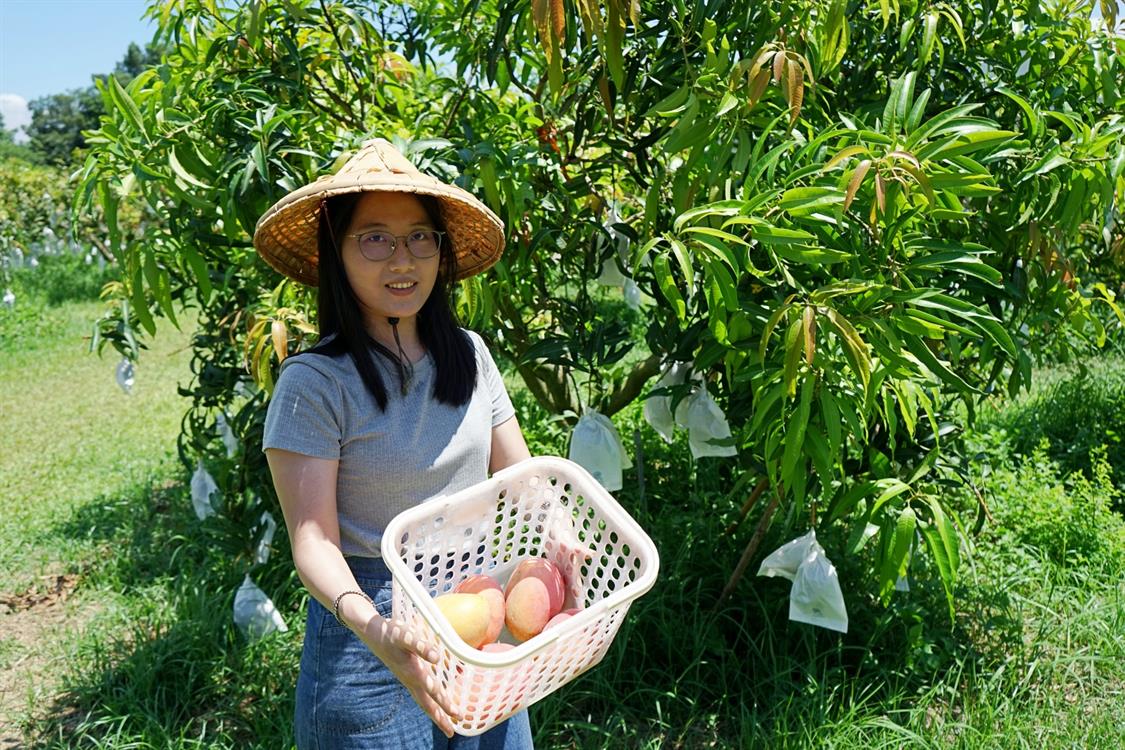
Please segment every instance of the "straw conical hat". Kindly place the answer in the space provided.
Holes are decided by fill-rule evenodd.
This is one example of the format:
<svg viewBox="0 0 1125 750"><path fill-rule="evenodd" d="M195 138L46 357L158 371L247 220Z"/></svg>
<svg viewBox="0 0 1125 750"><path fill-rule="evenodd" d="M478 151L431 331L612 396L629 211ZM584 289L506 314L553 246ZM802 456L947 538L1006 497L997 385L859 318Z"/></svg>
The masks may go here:
<svg viewBox="0 0 1125 750"><path fill-rule="evenodd" d="M334 174L322 176L315 181L288 194L266 211L258 221L253 240L256 250L273 267L287 276L310 286L318 285L317 268L319 207L323 200L339 194L370 191L408 192L433 196L438 199L442 219L457 259L458 280L486 270L500 258L504 245L503 223L489 208L465 190L442 182L421 172L386 140L380 138L368 142Z"/></svg>

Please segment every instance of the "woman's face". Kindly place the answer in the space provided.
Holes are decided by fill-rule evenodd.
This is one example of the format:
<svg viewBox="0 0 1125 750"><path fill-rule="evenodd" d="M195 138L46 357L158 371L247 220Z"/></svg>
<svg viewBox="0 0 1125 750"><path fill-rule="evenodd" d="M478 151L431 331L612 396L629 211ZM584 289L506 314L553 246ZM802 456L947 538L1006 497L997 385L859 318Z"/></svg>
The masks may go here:
<svg viewBox="0 0 1125 750"><path fill-rule="evenodd" d="M418 198L410 193L367 192L358 201L341 247L342 260L348 279L366 317L407 319L417 315L435 285L440 263L440 252L428 258L416 258L406 246L405 237L420 230L434 230L435 226ZM361 253L357 235L375 231L396 239L392 255L386 259L371 261Z"/></svg>

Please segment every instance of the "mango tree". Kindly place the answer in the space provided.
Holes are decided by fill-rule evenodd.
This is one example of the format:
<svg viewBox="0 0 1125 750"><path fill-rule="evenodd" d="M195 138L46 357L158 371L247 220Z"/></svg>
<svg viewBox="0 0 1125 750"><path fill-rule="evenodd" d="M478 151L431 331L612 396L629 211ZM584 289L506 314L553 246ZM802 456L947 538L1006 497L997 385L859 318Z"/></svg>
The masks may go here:
<svg viewBox="0 0 1125 750"><path fill-rule="evenodd" d="M689 362L732 426L731 499L744 518L765 498L754 532L726 590L731 591L778 511L789 526L848 526L850 555L873 539L879 593L886 601L922 539L951 599L968 512L987 518L984 497L963 508L946 489L969 479L956 438L984 398L1028 386L1035 356L1106 337L1105 322L1122 319L1110 281L1120 280L1122 235L1116 217L1125 186L1119 35L1088 20L1089 3L817 1L775 3L501 0L370 3L293 1L284 3L159 2L151 8L170 53L124 88L110 79L103 91L108 111L83 171L79 194L110 216L111 244L123 267L125 297L103 324L107 341L122 347L122 331L147 330L184 303L201 307L194 384L181 447L186 465L201 453L220 463L233 547L247 550L245 530L270 503L268 475L254 446L277 362L313 339L312 297L258 261L249 242L256 217L284 192L331 169L368 136L395 137L418 165L482 195L506 222L509 248L496 269L460 288L459 308L468 323L489 331L548 411L575 414L584 406L612 414L639 396L661 367ZM143 201L158 218L140 239L126 238L112 221L122 202ZM224 462L213 427L223 410L246 448ZM630 288L630 300L597 284L598 277Z"/></svg>

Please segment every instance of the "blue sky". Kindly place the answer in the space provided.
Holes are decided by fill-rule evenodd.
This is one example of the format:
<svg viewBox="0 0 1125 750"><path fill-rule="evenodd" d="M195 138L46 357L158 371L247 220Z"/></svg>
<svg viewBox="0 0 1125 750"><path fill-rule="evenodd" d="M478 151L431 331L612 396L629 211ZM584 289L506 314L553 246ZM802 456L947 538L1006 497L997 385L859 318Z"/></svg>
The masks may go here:
<svg viewBox="0 0 1125 750"><path fill-rule="evenodd" d="M155 24L141 18L146 8L146 0L0 0L0 110L7 128L19 126L21 106L38 97L90 85L92 75L111 72L132 41L143 47L155 31Z"/></svg>

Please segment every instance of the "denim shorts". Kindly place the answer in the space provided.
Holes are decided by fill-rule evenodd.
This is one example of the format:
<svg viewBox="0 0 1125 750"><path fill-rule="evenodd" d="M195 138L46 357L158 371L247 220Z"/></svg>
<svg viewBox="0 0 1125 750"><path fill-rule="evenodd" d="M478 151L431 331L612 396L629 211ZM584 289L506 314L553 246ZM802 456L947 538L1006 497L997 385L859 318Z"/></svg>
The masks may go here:
<svg viewBox="0 0 1125 750"><path fill-rule="evenodd" d="M451 740L446 737L393 674L351 630L337 622L332 613L311 596L297 686L294 733L298 750L531 750L533 746L527 712L523 711L481 735L470 737L457 735ZM381 559L349 557L347 561L359 585L373 600L380 615L390 619L392 585L389 571Z"/></svg>

